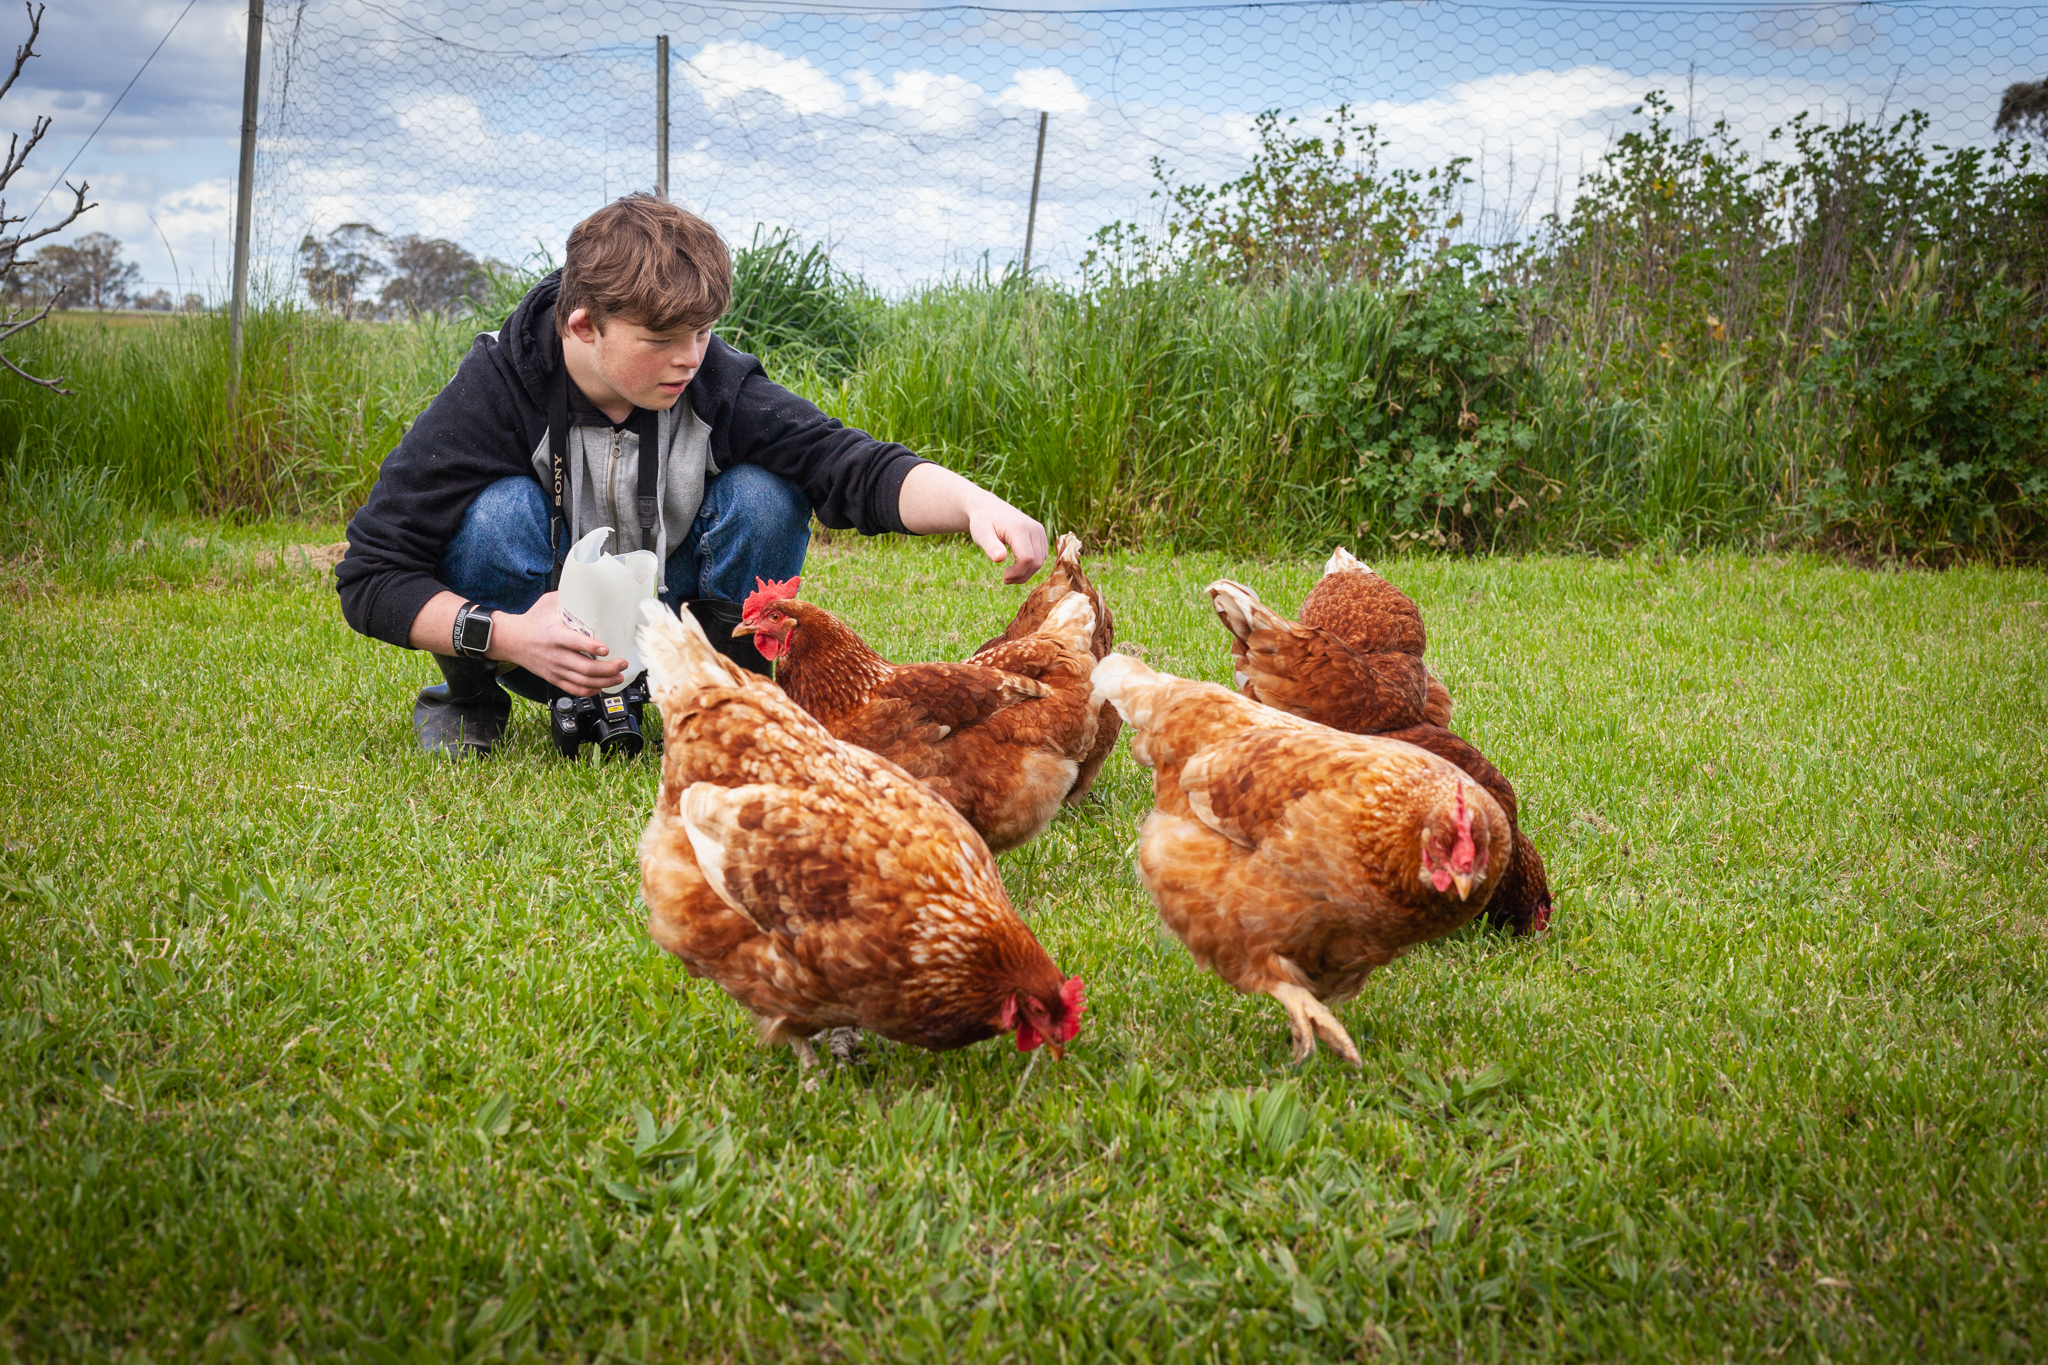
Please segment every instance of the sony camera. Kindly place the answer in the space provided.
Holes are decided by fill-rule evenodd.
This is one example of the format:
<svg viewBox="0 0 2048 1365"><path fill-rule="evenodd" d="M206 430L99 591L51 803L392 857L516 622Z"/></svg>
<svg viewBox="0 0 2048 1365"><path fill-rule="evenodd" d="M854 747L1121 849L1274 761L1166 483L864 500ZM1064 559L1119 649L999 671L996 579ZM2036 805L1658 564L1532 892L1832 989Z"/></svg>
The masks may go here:
<svg viewBox="0 0 2048 1365"><path fill-rule="evenodd" d="M557 749L566 758L575 759L584 744L596 744L601 758L630 758L639 754L646 743L641 714L651 699L644 671L620 691L593 697L557 696L550 707L551 733ZM657 730L654 743L659 748L660 738Z"/></svg>

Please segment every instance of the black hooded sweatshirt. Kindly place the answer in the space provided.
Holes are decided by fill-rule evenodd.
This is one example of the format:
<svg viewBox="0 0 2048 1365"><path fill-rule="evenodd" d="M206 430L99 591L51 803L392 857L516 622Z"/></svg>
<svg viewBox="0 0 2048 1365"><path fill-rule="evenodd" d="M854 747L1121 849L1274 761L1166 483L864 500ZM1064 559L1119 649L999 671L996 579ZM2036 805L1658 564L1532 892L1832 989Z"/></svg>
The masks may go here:
<svg viewBox="0 0 2048 1365"><path fill-rule="evenodd" d="M551 374L564 360L553 312L561 273L547 276L521 301L498 334L479 335L456 374L388 455L368 499L347 527L348 552L335 570L344 618L358 632L407 648L412 624L425 605L446 587L435 578L446 546L457 535L470 504L489 485L508 476L534 477L533 454L547 436L547 397ZM847 427L769 379L758 360L713 337L685 396L710 431L710 454L716 469L751 463L792 482L805 493L822 525L869 534L906 531L899 514L900 486L922 459L906 448Z"/></svg>

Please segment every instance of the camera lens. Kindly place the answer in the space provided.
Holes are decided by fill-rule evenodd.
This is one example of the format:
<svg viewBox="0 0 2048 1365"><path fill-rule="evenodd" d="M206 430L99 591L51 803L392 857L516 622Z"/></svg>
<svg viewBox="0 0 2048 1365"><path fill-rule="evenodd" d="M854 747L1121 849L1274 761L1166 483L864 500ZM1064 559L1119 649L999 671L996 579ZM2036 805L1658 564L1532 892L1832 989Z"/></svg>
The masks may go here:
<svg viewBox="0 0 2048 1365"><path fill-rule="evenodd" d="M602 757L632 758L640 753L644 742L637 719L619 693L602 697L594 729L594 737Z"/></svg>

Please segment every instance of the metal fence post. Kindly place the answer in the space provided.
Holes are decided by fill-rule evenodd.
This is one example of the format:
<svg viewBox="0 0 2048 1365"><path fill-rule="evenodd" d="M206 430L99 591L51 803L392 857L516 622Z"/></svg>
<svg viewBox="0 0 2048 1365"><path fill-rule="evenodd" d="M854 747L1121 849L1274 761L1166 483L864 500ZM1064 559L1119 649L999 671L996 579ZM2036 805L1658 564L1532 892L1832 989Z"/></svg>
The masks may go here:
<svg viewBox="0 0 2048 1365"><path fill-rule="evenodd" d="M656 145L657 156L656 183L657 195L666 200L669 195L669 65L669 39L667 35L657 37L657 112Z"/></svg>
<svg viewBox="0 0 2048 1365"><path fill-rule="evenodd" d="M1037 136L1037 145L1027 224L1027 234L1022 263L1022 275L1028 283L1035 230L1035 221L1039 198L1046 135L1049 111L1041 111Z"/></svg>
<svg viewBox="0 0 2048 1365"><path fill-rule="evenodd" d="M250 0L249 5L235 225L230 322L230 352L229 397L232 409L238 385L247 294L253 197L253 179L264 9L264 0Z"/></svg>

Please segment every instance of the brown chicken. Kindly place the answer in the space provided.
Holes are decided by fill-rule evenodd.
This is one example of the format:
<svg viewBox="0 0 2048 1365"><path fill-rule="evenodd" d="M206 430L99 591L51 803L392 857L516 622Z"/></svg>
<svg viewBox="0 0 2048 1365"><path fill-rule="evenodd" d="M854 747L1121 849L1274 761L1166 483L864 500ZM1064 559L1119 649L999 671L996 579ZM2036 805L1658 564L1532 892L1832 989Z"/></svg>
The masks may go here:
<svg viewBox="0 0 2048 1365"><path fill-rule="evenodd" d="M1451 933L1483 910L1502 876L1511 835L1507 816L1483 787L1452 764L1398 740L1347 735L1260 705L1219 686L1156 673L1134 658L1116 655L1096 665L1096 688L1137 732L1132 754L1155 771L1155 806L1139 837L1139 871L1165 922L1199 962L1242 992L1271 994L1287 1012L1297 1062L1309 1056L1318 1037L1355 1065L1360 1053L1329 1007L1357 995L1369 973L1415 945Z"/></svg>
<svg viewBox="0 0 2048 1365"><path fill-rule="evenodd" d="M709 977L755 1015L764 1041L788 1043L807 1073L817 1060L809 1038L825 1029L857 1027L929 1050L949 1050L1014 1030L1020 1051L1047 1044L1056 1057L1077 1034L1085 1004L1081 978L1063 976L1014 911L986 846L960 816L895 764L833 737L773 684L717 656L695 620L649 601L638 640L665 732L660 791L639 849L651 936L696 975Z"/></svg>
<svg viewBox="0 0 2048 1365"><path fill-rule="evenodd" d="M1299 619L1302 625L1327 631L1363 654L1400 653L1423 657L1427 639L1421 612L1412 599L1341 546L1334 549L1321 578L1303 601ZM1434 725L1448 726L1453 702L1443 683L1432 673L1427 673L1428 692L1423 719Z"/></svg>
<svg viewBox="0 0 2048 1365"><path fill-rule="evenodd" d="M1245 695L1285 711L1354 734L1387 736L1413 743L1452 762L1486 787L1508 814L1513 830L1513 851L1505 877L1486 911L1489 925L1523 935L1544 932L1553 908L1542 857L1519 828L1514 787L1479 750L1446 728L1450 696L1420 661L1426 637L1419 609L1409 597L1340 547L1303 603L1301 622L1289 621L1263 605L1252 590L1227 579L1212 583L1207 590L1220 620L1231 635L1237 680Z"/></svg>
<svg viewBox="0 0 2048 1365"><path fill-rule="evenodd" d="M1042 580L1029 591L1014 619L1002 634L980 646L969 662L983 662L983 655L1001 645L1039 631L1053 606L1071 593L1086 595L1096 611L1096 620L1089 651L1097 661L1109 655L1115 643L1113 618L1099 591L1080 568L1082 544L1078 537L1068 532L1058 539L1055 561ZM1092 749L1081 761L1075 784L1064 800L1069 804L1078 804L1086 797L1123 728L1113 706L1106 703L1099 709L1097 733Z"/></svg>
<svg viewBox="0 0 2048 1365"><path fill-rule="evenodd" d="M891 759L952 805L997 853L1026 843L1049 826L1096 740L1098 707L1091 695L1093 607L1087 596L1072 592L1052 607L1038 630L982 651L972 663L891 664L821 606L794 599L801 579L762 584L746 601L737 634L750 633L787 694L838 738Z"/></svg>
<svg viewBox="0 0 2048 1365"><path fill-rule="evenodd" d="M1426 714L1429 674L1419 654L1403 652L1362 652L1330 631L1293 622L1266 607L1251 588L1224 578L1206 588L1219 618L1231 636L1236 681L1244 695L1267 705L1354 734L1368 734L1423 723Z"/></svg>

